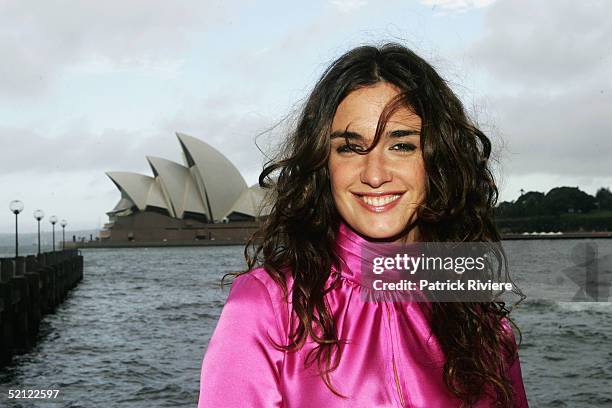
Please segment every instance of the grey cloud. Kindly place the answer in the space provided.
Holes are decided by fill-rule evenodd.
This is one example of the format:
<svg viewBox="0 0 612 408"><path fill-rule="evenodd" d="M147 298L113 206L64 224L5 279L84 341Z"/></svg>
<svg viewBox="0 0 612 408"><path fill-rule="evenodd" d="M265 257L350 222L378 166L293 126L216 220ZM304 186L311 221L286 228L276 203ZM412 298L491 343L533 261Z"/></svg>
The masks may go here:
<svg viewBox="0 0 612 408"><path fill-rule="evenodd" d="M607 45L612 37L612 25L609 20L612 10L612 1L590 1L578 2L566 0L553 2L534 2L526 0L497 2L489 8L485 17L484 34L469 51L475 62L486 68L498 79L505 81L511 81L514 86L563 87L572 86L576 81L580 87L592 79L591 75L597 75L596 80L609 87L611 83L607 75L612 67L612 53Z"/></svg>
<svg viewBox="0 0 612 408"><path fill-rule="evenodd" d="M612 149L612 139L610 135L612 124L609 108L612 104L612 94L588 90L578 90L565 94L561 99L538 94L525 94L514 97L502 97L492 102L499 116L499 127L504 130L502 136L506 143L506 148L501 159L508 161L508 166L514 174L521 174L541 172L560 175L583 176L601 176L610 174L609 162Z"/></svg>
<svg viewBox="0 0 612 408"><path fill-rule="evenodd" d="M350 13L360 9L365 6L366 6L368 2L364 0L331 0L330 3L332 6L342 13Z"/></svg>
<svg viewBox="0 0 612 408"><path fill-rule="evenodd" d="M612 37L612 26L608 21L612 11L612 3L600 1L580 2L561 1L552 3L520 1L511 2L497 2L488 9L484 19L485 33L467 52L478 68L483 68L492 80L486 92L487 107L496 117L495 126L505 144L500 159L508 177L549 174L550 176L585 180L609 175L609 154L612 150L610 105L612 107L612 83L608 74L612 69L612 53L607 46L608 39Z"/></svg>
<svg viewBox="0 0 612 408"><path fill-rule="evenodd" d="M231 11L229 6L218 7L216 3L207 1L151 2L146 0L116 1L49 1L37 2L35 6L30 2L11 0L3 2L0 18L0 49L3 59L0 69L0 93L7 97L32 96L44 91L61 72L64 67L97 61L124 66L133 66L163 64L176 59L188 49L194 36L190 35L193 29L204 30L211 25L224 19Z"/></svg>
<svg viewBox="0 0 612 408"><path fill-rule="evenodd" d="M101 172L109 170L126 170L135 171L148 168L143 154L157 153L167 150L171 144L166 137L157 134L153 135L147 135L142 131L134 131L107 129L97 134L85 129L79 130L68 130L55 137L47 137L26 129L0 128L0 139L3 158L0 162L0 173L7 175L15 173L29 172L42 174L51 173L70 173L82 171ZM11 142L18 139L19 143Z"/></svg>

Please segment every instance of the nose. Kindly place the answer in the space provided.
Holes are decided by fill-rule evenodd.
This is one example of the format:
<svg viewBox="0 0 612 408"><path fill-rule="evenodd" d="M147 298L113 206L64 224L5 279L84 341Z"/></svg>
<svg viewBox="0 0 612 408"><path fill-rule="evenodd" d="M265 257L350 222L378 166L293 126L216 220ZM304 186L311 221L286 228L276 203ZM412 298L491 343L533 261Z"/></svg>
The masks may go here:
<svg viewBox="0 0 612 408"><path fill-rule="evenodd" d="M361 182L368 185L373 188L377 188L387 182L391 181L392 175L388 168L383 152L376 148L363 156L363 167L360 176Z"/></svg>

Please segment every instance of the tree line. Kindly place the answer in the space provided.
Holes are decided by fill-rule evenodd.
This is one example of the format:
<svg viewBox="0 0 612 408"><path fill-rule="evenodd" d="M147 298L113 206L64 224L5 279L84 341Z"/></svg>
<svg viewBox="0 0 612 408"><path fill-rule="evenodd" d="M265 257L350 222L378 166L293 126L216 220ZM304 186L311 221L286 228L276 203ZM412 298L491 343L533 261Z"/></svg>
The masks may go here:
<svg viewBox="0 0 612 408"><path fill-rule="evenodd" d="M584 214L596 211L612 211L612 193L609 188L600 188L594 196L591 195L581 190L577 187L557 187L552 189L545 194L537 191L532 191L524 193L514 202L505 201L500 203L495 209L495 214L496 218L509 218L543 216L556 216L564 214Z"/></svg>

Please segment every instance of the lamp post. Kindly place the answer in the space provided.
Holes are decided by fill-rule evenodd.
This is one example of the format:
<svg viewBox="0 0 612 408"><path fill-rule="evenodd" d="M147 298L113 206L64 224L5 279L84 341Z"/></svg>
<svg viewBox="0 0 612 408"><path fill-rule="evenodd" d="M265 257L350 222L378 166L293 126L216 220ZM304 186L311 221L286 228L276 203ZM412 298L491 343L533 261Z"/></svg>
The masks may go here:
<svg viewBox="0 0 612 408"><path fill-rule="evenodd" d="M40 222L44 217L44 212L41 210L39 209L34 212L34 217L37 221L38 225L38 253L40 256L41 250L40 229Z"/></svg>
<svg viewBox="0 0 612 408"><path fill-rule="evenodd" d="M55 224L57 223L58 219L56 216L51 216L49 220L52 225L52 249L55 254Z"/></svg>
<svg viewBox="0 0 612 408"><path fill-rule="evenodd" d="M63 218L60 222L60 224L62 228L62 250L66 249L65 248L65 228L67 225L68 224L66 220L64 219Z"/></svg>
<svg viewBox="0 0 612 408"><path fill-rule="evenodd" d="M18 256L18 217L19 213L23 210L24 206L22 202L18 200L13 200L12 202L11 200L9 207L10 211L14 213L15 215L15 257L17 260Z"/></svg>

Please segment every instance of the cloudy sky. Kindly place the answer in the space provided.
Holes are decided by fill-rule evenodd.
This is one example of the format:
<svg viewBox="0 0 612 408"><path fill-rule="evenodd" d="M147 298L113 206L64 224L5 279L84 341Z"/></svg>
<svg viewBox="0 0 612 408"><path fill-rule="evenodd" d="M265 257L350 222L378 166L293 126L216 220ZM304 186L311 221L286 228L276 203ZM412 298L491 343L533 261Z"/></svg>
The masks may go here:
<svg viewBox="0 0 612 408"><path fill-rule="evenodd" d="M497 162L495 168L504 201L516 199L520 189L545 191L557 185L577 186L592 194L601 186L612 186L612 99L611 2L455 0L390 1L340 0L299 2L110 0L106 1L49 0L43 1L0 0L0 206L0 232L11 232L13 219L7 204L17 198L25 203L22 231L34 231L33 211L37 208L67 219L72 229L96 228L107 220L105 213L119 200L119 193L104 171L132 171L151 174L144 156L159 156L183 162L175 130L199 137L220 150L236 164L250 185L255 182L264 160L255 143L255 137L297 109L324 68L344 51L363 43L401 42L414 49L439 69L495 144ZM256 140L264 152L273 147L281 132L267 132Z"/></svg>

